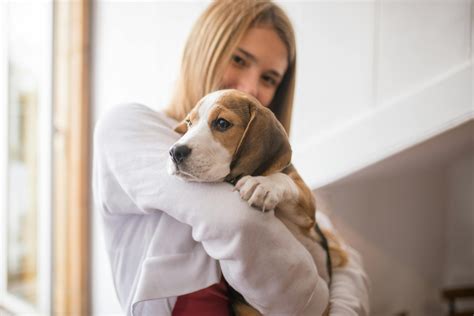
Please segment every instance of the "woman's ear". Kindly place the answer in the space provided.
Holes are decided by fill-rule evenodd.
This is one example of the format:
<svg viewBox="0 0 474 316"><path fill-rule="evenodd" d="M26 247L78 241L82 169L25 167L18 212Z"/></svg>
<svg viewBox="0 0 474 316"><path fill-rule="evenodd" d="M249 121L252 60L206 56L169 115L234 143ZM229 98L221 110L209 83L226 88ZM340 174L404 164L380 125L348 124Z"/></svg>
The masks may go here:
<svg viewBox="0 0 474 316"><path fill-rule="evenodd" d="M187 126L186 119L182 121L174 128L174 131L180 134L185 134L187 132L188 128L189 127Z"/></svg>

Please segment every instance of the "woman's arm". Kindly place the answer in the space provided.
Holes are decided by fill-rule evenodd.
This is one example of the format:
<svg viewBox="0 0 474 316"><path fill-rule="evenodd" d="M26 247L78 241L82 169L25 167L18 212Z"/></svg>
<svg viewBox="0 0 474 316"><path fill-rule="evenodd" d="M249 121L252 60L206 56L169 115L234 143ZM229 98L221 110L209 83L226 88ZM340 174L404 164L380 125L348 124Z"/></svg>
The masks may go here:
<svg viewBox="0 0 474 316"><path fill-rule="evenodd" d="M159 211L165 212L179 221L191 226L194 239L202 243L207 253L220 262L223 273L230 284L245 296L247 300L265 314L301 315L307 312L317 316L323 312L328 296L328 288L319 277L311 256L272 213L262 213L248 206L227 183L188 183L169 175L166 170L169 147L180 137L169 127L174 122L142 105L127 105L114 108L101 118L96 127L94 137L94 188L96 199L110 215L119 215L124 213L149 214Z"/></svg>
<svg viewBox="0 0 474 316"><path fill-rule="evenodd" d="M333 277L330 289L330 316L364 316L369 315L368 279L363 268L360 256L354 249L346 245L345 250L348 254L348 263L343 267L334 269L333 273Z"/></svg>
<svg viewBox="0 0 474 316"><path fill-rule="evenodd" d="M362 316L369 315L369 281L364 269L361 257L357 251L346 244L343 243L342 246L348 255L348 261L345 266L334 269L330 289L330 316ZM327 216L319 210L316 214L318 223L321 227L337 235L339 234L335 229ZM339 238L339 239L342 244L342 238Z"/></svg>

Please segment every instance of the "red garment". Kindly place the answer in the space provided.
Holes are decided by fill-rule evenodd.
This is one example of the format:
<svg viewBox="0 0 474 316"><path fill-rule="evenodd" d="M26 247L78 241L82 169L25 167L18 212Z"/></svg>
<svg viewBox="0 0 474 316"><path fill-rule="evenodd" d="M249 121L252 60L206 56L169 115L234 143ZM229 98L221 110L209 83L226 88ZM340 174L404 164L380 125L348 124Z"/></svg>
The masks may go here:
<svg viewBox="0 0 474 316"><path fill-rule="evenodd" d="M178 297L171 316L230 316L230 308L228 294L228 287L223 277L220 282L209 287L195 292L184 295Z"/></svg>

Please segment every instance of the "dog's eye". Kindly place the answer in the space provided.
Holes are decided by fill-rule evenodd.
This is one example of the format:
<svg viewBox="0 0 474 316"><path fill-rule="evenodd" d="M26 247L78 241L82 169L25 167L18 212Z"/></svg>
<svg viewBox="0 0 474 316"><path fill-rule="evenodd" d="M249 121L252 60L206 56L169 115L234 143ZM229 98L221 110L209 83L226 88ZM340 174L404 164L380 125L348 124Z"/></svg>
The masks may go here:
<svg viewBox="0 0 474 316"><path fill-rule="evenodd" d="M192 126L192 124L191 120L187 119L185 121L186 125L187 123L188 128Z"/></svg>
<svg viewBox="0 0 474 316"><path fill-rule="evenodd" d="M220 131L224 131L231 127L231 123L224 119L220 118L216 120L215 120L213 125L214 125L216 129Z"/></svg>

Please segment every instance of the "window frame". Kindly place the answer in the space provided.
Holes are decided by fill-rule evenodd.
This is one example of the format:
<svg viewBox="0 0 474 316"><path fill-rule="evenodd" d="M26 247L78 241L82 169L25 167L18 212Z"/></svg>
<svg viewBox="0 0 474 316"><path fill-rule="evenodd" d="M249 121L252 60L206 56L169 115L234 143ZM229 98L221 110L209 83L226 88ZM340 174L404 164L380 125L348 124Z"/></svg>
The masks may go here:
<svg viewBox="0 0 474 316"><path fill-rule="evenodd" d="M54 205L54 274L53 311L58 314L73 315L87 315L91 314L90 260L91 256L90 237L91 228L90 213L90 125L90 16L91 0L78 0L76 1L54 1L54 8L54 97L54 144L53 148L54 170L54 190L55 194Z"/></svg>

